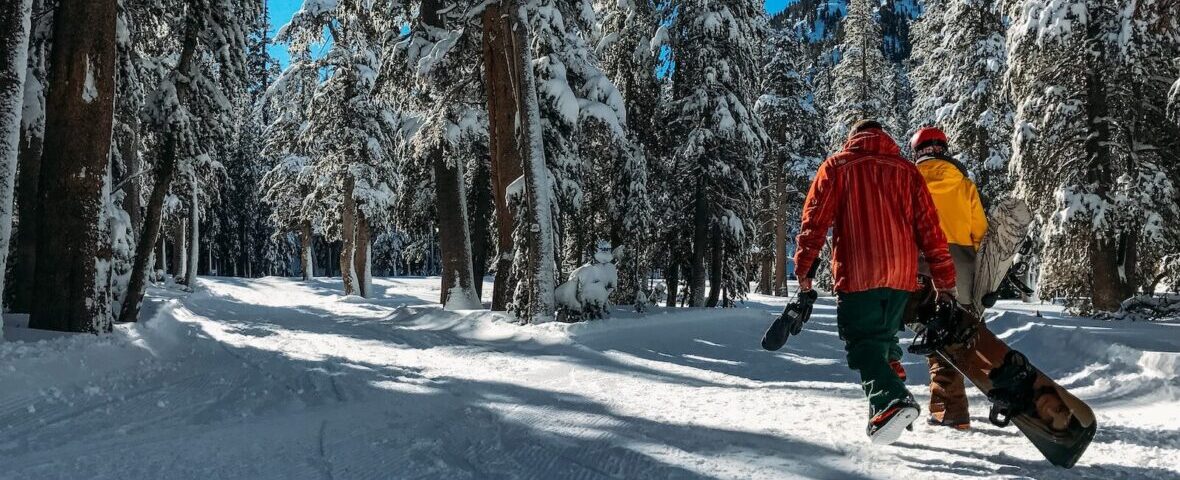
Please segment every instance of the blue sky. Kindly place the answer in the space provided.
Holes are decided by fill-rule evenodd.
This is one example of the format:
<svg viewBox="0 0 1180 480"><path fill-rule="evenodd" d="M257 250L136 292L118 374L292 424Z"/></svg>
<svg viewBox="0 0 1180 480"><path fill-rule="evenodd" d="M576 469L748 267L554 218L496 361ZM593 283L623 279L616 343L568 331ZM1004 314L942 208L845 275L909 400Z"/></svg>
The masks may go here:
<svg viewBox="0 0 1180 480"><path fill-rule="evenodd" d="M283 26L300 7L304 0L267 0L268 4L272 35L276 31ZM278 60L285 67L289 58L285 46L279 45L271 45L269 48L271 55ZM765 0L765 6L768 12L772 13L776 13L782 10L788 4L795 0Z"/></svg>

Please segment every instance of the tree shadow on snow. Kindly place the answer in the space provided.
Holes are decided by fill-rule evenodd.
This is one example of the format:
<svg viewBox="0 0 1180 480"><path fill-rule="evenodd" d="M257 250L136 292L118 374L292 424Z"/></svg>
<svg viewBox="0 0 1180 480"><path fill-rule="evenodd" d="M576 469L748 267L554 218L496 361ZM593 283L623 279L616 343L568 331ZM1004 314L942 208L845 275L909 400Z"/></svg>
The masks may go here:
<svg viewBox="0 0 1180 480"><path fill-rule="evenodd" d="M700 310L666 310L661 317L672 317L671 322L666 319L644 324L645 318L635 318L636 324L618 332L595 332L574 336L578 342L596 350L617 352L651 361L665 362L759 382L831 382L856 386L855 391L859 396L859 376L846 366L844 344L838 337L833 299L821 299L801 334L790 338L781 350L772 352L762 349L760 342L765 330L783 308L748 301L740 308L711 310L707 316L699 315ZM925 382L925 359L910 355L903 360L909 370L915 371L910 382ZM726 322L726 329L718 329L715 322Z"/></svg>
<svg viewBox="0 0 1180 480"><path fill-rule="evenodd" d="M1070 469L1055 467L1046 460L1029 460L1015 457L1002 453L991 453L898 442L895 446L911 449L931 451L939 455L932 459L898 455L916 469L985 477L992 477L998 475L1017 475L1035 478L1070 478L1104 480L1115 478L1175 478L1176 472L1159 468L1133 465L1122 465L1091 462L1101 459L1083 456L1079 464ZM959 457L967 460L960 460L948 457Z"/></svg>
<svg viewBox="0 0 1180 480"><path fill-rule="evenodd" d="M70 406L67 412L31 419L27 427L9 431L15 440L0 446L0 453L13 461L5 466L17 478L106 478L115 473L128 477L177 478L438 478L477 479L502 478L548 479L669 478L698 479L719 478L701 470L724 471L726 477L776 474L823 478L868 478L837 466L846 454L802 439L629 416L584 396L510 383L451 377L426 378L416 369L331 355L313 359L297 357L281 350L262 350L250 344L232 345L215 340L197 324L185 323L184 339L191 345L162 368L126 373L117 396Z"/></svg>
<svg viewBox="0 0 1180 480"><path fill-rule="evenodd" d="M320 335L339 336L368 341L377 340L401 348L427 349L439 347L457 347L477 352L527 352L531 355L560 357L564 362L666 382L698 386L722 386L722 384L620 360L590 349L568 344L547 344L529 337L482 340L474 338L466 331L473 323L471 315L499 316L493 312L466 314L445 311L436 306L391 308L380 315L364 318L341 315L337 312L316 306L274 307L244 303L230 296L209 292L210 300L188 301L188 308L198 315L217 319L218 323L229 326L232 333L251 336L263 336L286 331Z"/></svg>

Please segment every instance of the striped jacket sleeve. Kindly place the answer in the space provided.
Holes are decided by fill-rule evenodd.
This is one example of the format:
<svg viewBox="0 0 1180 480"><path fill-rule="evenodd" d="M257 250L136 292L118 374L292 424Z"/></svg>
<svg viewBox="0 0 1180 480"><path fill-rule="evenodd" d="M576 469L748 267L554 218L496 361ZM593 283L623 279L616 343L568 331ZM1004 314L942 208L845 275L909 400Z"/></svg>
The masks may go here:
<svg viewBox="0 0 1180 480"><path fill-rule="evenodd" d="M803 208L800 232L797 238L795 258L795 272L797 278L810 278L813 265L821 251L825 242L827 233L833 223L841 202L839 190L841 186L830 158L821 165L811 185Z"/></svg>
<svg viewBox="0 0 1180 480"><path fill-rule="evenodd" d="M914 174L914 194L915 236L919 249L929 264L935 287L941 290L953 290L956 285L956 275L954 263L950 254L946 237L940 225L937 209L927 186L920 173L915 169Z"/></svg>

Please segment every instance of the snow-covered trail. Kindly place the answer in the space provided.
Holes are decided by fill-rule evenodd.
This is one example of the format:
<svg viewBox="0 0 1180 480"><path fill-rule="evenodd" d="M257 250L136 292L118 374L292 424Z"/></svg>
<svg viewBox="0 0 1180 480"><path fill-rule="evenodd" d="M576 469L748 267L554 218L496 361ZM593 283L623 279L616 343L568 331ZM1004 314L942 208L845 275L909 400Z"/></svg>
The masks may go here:
<svg viewBox="0 0 1180 480"><path fill-rule="evenodd" d="M575 325L516 326L489 312L445 313L429 303L437 296L437 279L377 279L378 299L340 298L338 283L270 279L202 279L198 291L186 297L154 290L145 323L120 327L115 335L54 337L40 342L0 342L0 478L364 479L369 478L912 478L998 477L1026 478L1177 478L1180 474L1180 325L1172 323L1109 323L1063 318L1049 311L1042 319L1019 313L1028 306L1012 305L991 326L1094 406L1102 425L1095 442L1077 467L1068 471L1050 467L1014 428L1002 430L986 424L986 401L973 396L974 430L963 434L920 426L893 447L871 447L863 434L866 406L836 336L832 299L822 299L806 332L777 353L762 352L757 341L782 300L756 296L743 309L652 311L643 318L620 314L612 320ZM911 390L925 402L925 359L907 358ZM34 337L41 333L10 327L9 340Z"/></svg>

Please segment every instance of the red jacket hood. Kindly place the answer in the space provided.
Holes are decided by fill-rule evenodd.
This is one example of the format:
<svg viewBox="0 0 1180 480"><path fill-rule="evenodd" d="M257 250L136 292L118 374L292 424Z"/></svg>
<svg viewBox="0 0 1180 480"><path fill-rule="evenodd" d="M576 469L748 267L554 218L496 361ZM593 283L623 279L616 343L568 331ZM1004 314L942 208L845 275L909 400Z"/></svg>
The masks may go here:
<svg viewBox="0 0 1180 480"><path fill-rule="evenodd" d="M870 129L854 134L844 145L843 150L847 152L861 153L865 153L877 155L883 155L900 156L900 150L897 144L887 133L880 129Z"/></svg>

